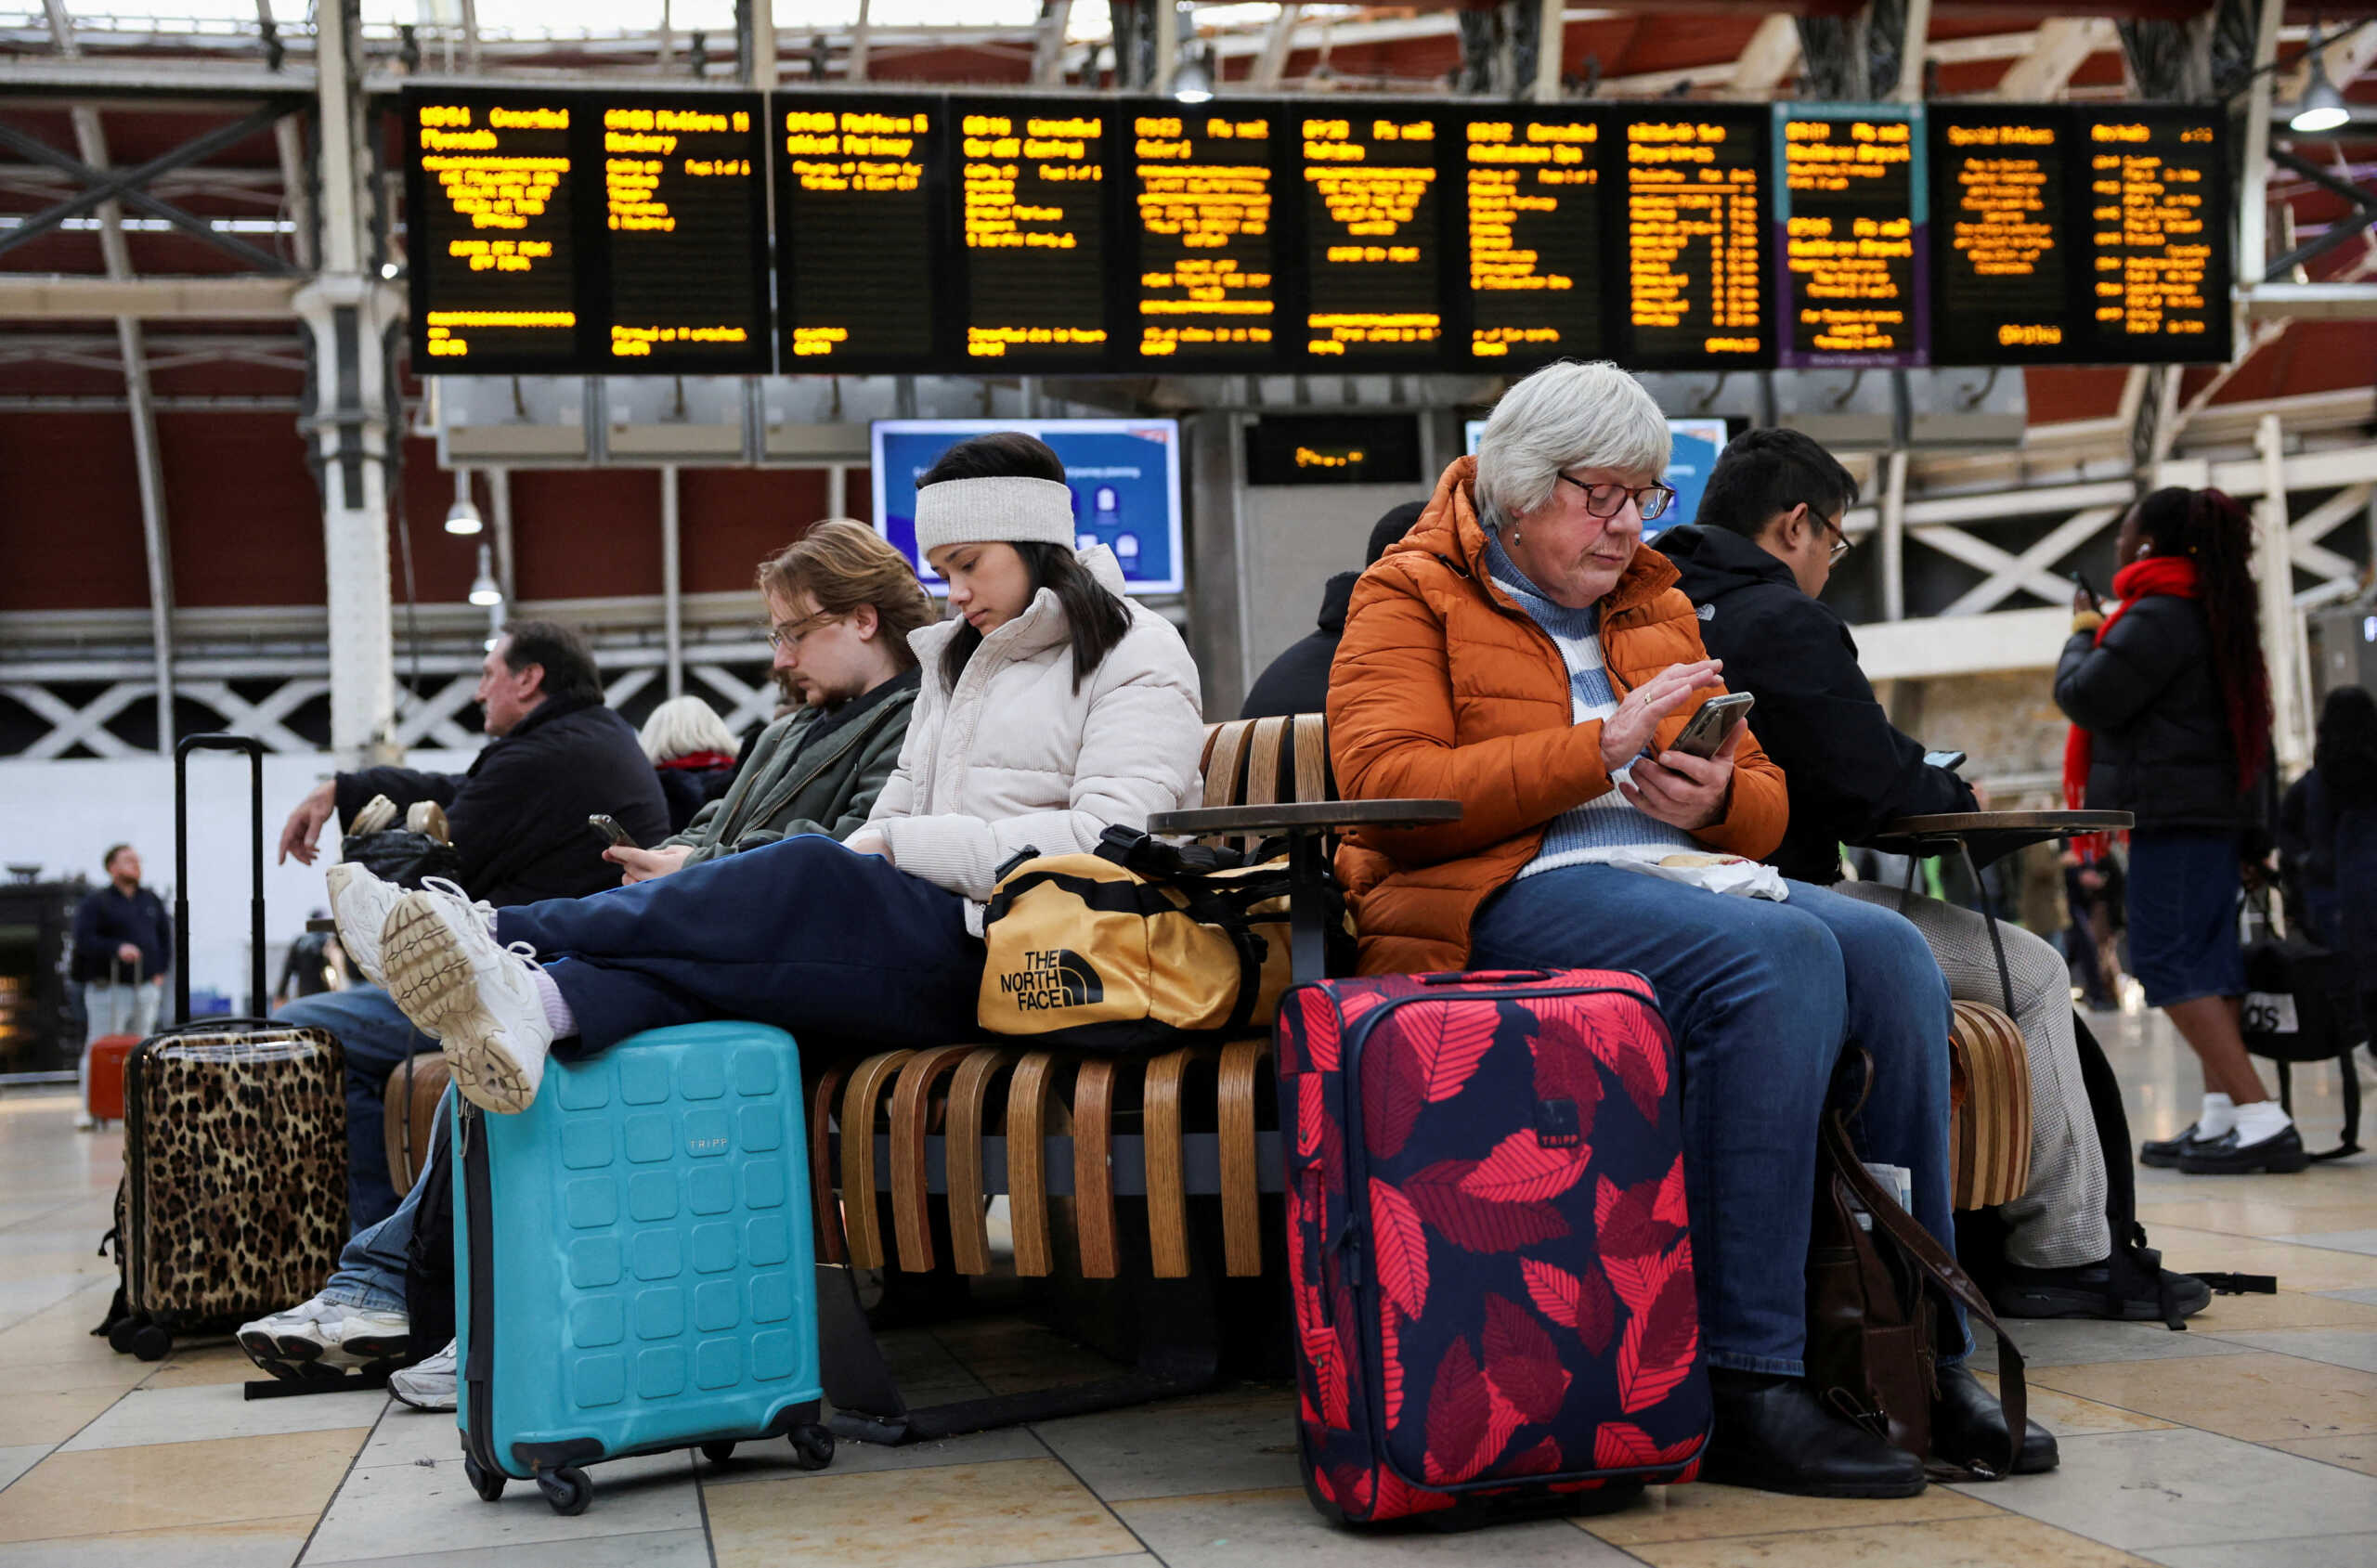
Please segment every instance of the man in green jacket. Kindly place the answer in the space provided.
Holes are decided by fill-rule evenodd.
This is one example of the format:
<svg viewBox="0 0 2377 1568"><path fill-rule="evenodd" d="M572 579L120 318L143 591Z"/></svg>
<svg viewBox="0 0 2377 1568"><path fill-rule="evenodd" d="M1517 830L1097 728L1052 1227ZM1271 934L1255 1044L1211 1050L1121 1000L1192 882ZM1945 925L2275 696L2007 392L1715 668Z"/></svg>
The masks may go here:
<svg viewBox="0 0 2377 1568"><path fill-rule="evenodd" d="M755 744L727 795L704 806L684 831L650 849L615 848L607 852L631 884L803 833L845 837L864 823L896 765L920 679L907 634L935 618L933 606L903 557L868 527L837 519L821 524L761 567L760 586L770 611L774 669L807 705L772 723Z"/></svg>

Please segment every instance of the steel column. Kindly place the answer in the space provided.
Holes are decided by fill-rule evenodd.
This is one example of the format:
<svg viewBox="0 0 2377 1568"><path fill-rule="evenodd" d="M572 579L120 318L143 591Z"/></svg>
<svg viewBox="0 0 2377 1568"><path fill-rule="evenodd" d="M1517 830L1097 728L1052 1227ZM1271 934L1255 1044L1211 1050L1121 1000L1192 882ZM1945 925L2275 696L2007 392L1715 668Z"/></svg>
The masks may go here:
<svg viewBox="0 0 2377 1568"><path fill-rule="evenodd" d="M2254 507L2254 568L2260 598L2262 641L2270 686L2273 745L2280 767L2287 773L2298 772L2309 762L2310 742L2307 654L2302 616L2294 605L2293 539L2288 502L2281 420L2274 412L2260 419L2255 444L2264 476L2264 493Z"/></svg>
<svg viewBox="0 0 2377 1568"><path fill-rule="evenodd" d="M1905 619L1904 590L1905 490L1909 458L1905 449L1893 449L1887 456L1885 488L1881 508L1879 532L1884 616L1889 622Z"/></svg>
<svg viewBox="0 0 2377 1568"><path fill-rule="evenodd" d="M668 697L674 699L683 693L682 598L681 588L681 530L679 469L672 464L661 468L661 511L662 585Z"/></svg>

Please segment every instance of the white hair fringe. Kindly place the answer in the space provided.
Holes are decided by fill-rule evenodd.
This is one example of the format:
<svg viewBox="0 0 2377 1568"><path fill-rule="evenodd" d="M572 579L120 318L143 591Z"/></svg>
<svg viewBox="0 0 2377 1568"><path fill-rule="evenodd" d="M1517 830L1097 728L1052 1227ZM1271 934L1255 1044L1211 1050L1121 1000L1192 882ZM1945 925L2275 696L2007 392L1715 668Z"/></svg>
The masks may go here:
<svg viewBox="0 0 2377 1568"><path fill-rule="evenodd" d="M1672 439L1663 412L1638 380L1611 362L1567 362L1551 365L1529 375L1503 395L1488 420L1479 444L1474 487L1480 522L1491 531L1541 508L1551 497L1562 470L1602 468L1640 473L1655 480L1669 466Z"/></svg>
<svg viewBox="0 0 2377 1568"><path fill-rule="evenodd" d="M647 758L656 765L703 751L735 755L739 742L718 713L702 697L684 695L663 702L651 712L639 732L639 741Z"/></svg>

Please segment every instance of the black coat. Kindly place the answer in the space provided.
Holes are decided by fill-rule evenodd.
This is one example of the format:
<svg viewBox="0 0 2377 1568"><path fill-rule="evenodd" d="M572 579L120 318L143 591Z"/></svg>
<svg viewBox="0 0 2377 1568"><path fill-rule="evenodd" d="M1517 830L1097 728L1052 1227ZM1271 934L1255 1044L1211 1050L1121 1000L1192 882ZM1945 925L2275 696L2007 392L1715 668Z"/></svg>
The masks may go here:
<svg viewBox="0 0 2377 1568"><path fill-rule="evenodd" d="M1344 631L1352 591L1361 574L1348 571L1332 577L1328 582L1316 629L1278 655L1254 682L1242 707L1241 718L1248 719L1324 712L1331 668Z"/></svg>
<svg viewBox="0 0 2377 1568"><path fill-rule="evenodd" d="M1972 789L1955 774L1924 762L1925 745L1893 728L1858 664L1858 652L1845 620L1799 589L1787 566L1752 541L1722 528L1682 525L1663 531L1655 546L1679 567L1681 590L1700 608L1702 640L1711 656L1723 660L1726 687L1756 697L1748 723L1761 746L1786 775L1790 817L1781 846L1767 859L1789 876L1826 887L1839 880L1839 846L1864 842L1894 818L1976 810Z"/></svg>
<svg viewBox="0 0 2377 1568"><path fill-rule="evenodd" d="M110 881L87 896L77 910L71 978L77 983L132 983L148 980L169 971L175 958L172 922L159 895L143 886L127 898ZM137 968L120 960L119 950L127 941L141 949L142 957Z"/></svg>
<svg viewBox="0 0 2377 1568"><path fill-rule="evenodd" d="M2086 783L2086 808L2133 811L2137 828L2238 829L2259 824L2267 814L2240 795L2236 754L2203 607L2193 599L2159 594L2137 601L2117 620L2099 646L2091 632L2073 633L2061 654L2054 683L2055 699L2067 717L2092 734L2091 768Z"/></svg>
<svg viewBox="0 0 2377 1568"><path fill-rule="evenodd" d="M2365 988L2377 991L2377 802L2339 799L2316 766L2288 789L2279 814L2277 836L2287 888L2294 900L2293 910L2313 940L2352 953Z"/></svg>
<svg viewBox="0 0 2377 1568"><path fill-rule="evenodd" d="M620 868L601 859L607 842L587 823L590 814L610 814L643 846L656 845L669 833L668 810L656 772L629 723L597 701L548 699L503 736L491 741L461 776L383 766L337 775L336 804L343 823L377 795L387 795L401 813L418 800L434 800L444 807L461 865L458 880L471 895L500 906L585 895L620 886Z"/></svg>

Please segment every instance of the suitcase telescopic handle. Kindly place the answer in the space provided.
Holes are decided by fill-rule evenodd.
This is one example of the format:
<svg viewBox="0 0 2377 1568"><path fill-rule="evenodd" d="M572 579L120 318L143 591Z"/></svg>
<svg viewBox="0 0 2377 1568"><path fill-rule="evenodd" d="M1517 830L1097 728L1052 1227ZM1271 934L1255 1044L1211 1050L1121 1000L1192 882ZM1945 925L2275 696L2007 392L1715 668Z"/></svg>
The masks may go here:
<svg viewBox="0 0 2377 1568"><path fill-rule="evenodd" d="M188 759L193 751L214 750L244 753L249 758L251 781L252 866L251 909L252 998L260 1006L266 996L263 790L264 744L256 737L220 732L186 735L177 742L175 753L175 983L176 1018L188 1020L190 997L188 877Z"/></svg>

